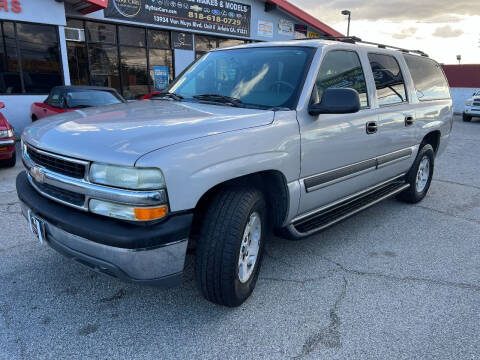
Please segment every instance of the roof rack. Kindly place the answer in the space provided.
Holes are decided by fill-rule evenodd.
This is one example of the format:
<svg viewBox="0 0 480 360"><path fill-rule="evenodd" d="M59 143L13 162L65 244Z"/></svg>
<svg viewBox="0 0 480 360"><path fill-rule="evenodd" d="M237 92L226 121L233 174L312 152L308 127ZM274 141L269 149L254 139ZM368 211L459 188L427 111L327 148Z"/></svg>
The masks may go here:
<svg viewBox="0 0 480 360"><path fill-rule="evenodd" d="M300 40L329 40L342 42L354 44L358 43L376 46L383 49L390 49L397 50L402 52L407 53L417 54L426 57L430 57L426 53L420 50L410 50L402 48L374 42L365 41L355 36L340 36L336 37L332 36L320 36L322 37L311 39L297 39Z"/></svg>

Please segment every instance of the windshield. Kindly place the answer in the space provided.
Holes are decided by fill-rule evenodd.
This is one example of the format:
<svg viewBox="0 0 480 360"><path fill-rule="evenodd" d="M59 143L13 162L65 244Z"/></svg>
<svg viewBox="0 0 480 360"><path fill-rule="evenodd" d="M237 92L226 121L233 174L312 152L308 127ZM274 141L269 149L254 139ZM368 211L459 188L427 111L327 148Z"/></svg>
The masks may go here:
<svg viewBox="0 0 480 360"><path fill-rule="evenodd" d="M298 98L299 91L303 83L314 49L301 47L266 47L262 48L247 48L216 51L206 54L195 63L180 77L171 86L167 91L186 99L194 99L208 101L217 101L223 97L223 104L229 99L234 100L236 105L255 106L267 108L278 107L294 108Z"/></svg>
<svg viewBox="0 0 480 360"><path fill-rule="evenodd" d="M112 92L105 90L71 90L66 92L66 98L67 106L71 108L94 107L113 104L122 103L123 101L118 95Z"/></svg>

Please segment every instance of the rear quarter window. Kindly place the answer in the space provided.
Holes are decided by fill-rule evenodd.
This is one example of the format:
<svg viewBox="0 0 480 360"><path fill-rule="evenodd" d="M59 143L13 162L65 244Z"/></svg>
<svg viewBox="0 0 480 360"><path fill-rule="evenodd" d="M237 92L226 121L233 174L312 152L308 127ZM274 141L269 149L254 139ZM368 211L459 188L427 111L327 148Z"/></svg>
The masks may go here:
<svg viewBox="0 0 480 360"><path fill-rule="evenodd" d="M412 77L415 87L417 96L420 101L426 101L448 99L450 98L449 86L440 65L434 61L425 57L408 55L404 55L407 65Z"/></svg>

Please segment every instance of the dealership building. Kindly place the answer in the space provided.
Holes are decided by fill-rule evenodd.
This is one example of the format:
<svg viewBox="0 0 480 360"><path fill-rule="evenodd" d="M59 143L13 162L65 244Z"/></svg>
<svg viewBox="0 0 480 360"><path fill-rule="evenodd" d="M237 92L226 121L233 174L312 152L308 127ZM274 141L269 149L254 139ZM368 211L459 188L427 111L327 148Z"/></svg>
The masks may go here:
<svg viewBox="0 0 480 360"><path fill-rule="evenodd" d="M91 85L114 87L127 99L135 99L152 91L163 89L194 60L211 49L252 42L282 40L323 36L341 36L335 30L285 0L119 0L0 0L0 102L5 103L5 109L1 110L14 127L17 137L30 121L30 104L44 100L52 87L58 85Z"/></svg>

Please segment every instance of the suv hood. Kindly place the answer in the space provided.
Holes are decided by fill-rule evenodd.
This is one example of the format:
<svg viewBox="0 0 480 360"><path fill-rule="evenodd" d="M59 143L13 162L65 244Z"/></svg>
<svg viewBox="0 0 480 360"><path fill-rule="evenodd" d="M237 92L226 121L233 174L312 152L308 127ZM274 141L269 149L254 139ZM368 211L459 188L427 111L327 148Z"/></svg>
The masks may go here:
<svg viewBox="0 0 480 360"><path fill-rule="evenodd" d="M23 138L25 142L44 150L80 159L132 166L139 157L149 152L174 144L194 139L252 127L267 125L273 121L274 111L241 108L188 102L178 102L164 99L140 101L114 105L98 108L84 109L57 115L36 122L24 130Z"/></svg>

